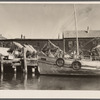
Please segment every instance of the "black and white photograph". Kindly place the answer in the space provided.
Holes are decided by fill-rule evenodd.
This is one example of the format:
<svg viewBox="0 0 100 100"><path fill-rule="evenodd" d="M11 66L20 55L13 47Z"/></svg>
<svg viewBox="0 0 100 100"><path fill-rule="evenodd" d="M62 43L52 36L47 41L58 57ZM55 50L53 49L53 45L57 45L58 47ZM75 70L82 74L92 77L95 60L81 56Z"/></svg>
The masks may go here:
<svg viewBox="0 0 100 100"><path fill-rule="evenodd" d="M0 2L0 90L17 90L15 91L22 90L33 90L31 91L38 90L42 90L40 91L46 90L50 91L51 90L58 90L75 91L79 90L84 91L100 91L100 3L93 3L89 2L83 3L74 2L68 3L69 2L63 3L58 3L54 2L50 3L46 2L39 3L33 2L32 3L26 2L16 2L10 3L4 2ZM28 94L23 94L26 95Z"/></svg>

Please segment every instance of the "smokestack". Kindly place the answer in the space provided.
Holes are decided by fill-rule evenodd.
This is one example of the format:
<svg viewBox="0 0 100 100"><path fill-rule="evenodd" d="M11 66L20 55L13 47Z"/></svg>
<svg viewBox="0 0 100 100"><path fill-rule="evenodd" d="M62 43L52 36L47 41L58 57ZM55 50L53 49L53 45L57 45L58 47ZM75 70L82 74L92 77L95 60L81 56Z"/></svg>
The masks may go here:
<svg viewBox="0 0 100 100"><path fill-rule="evenodd" d="M88 34L90 29L88 25L87 27L87 32Z"/></svg>
<svg viewBox="0 0 100 100"><path fill-rule="evenodd" d="M62 33L62 39L64 39L64 33Z"/></svg>
<svg viewBox="0 0 100 100"><path fill-rule="evenodd" d="M21 33L21 38L22 40L23 36Z"/></svg>
<svg viewBox="0 0 100 100"><path fill-rule="evenodd" d="M25 40L25 35L24 38Z"/></svg>
<svg viewBox="0 0 100 100"><path fill-rule="evenodd" d="M58 34L58 39L60 39L60 34Z"/></svg>

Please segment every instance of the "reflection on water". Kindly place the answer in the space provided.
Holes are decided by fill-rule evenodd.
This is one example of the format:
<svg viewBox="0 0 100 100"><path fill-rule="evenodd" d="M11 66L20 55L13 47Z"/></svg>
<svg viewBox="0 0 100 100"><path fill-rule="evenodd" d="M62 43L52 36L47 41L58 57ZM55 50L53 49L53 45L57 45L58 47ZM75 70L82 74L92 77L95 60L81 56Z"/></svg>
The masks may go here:
<svg viewBox="0 0 100 100"><path fill-rule="evenodd" d="M100 76L87 76L89 77L85 76L80 77L78 76L36 76L33 74L28 75L26 74L22 74L16 73L18 74L14 74L6 73L8 74L4 73L6 74L1 74L0 83L0 90L100 90Z"/></svg>

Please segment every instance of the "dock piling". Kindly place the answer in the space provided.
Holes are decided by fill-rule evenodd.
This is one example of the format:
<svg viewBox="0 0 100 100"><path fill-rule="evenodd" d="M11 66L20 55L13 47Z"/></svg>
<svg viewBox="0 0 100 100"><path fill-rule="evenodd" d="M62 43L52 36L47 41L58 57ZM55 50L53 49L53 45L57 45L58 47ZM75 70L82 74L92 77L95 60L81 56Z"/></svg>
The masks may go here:
<svg viewBox="0 0 100 100"><path fill-rule="evenodd" d="M1 76L1 80L0 80L2 83L3 79L3 73L0 74Z"/></svg>
<svg viewBox="0 0 100 100"><path fill-rule="evenodd" d="M16 73L16 66L14 66L14 73Z"/></svg>
<svg viewBox="0 0 100 100"><path fill-rule="evenodd" d="M35 68L32 68L32 73L35 73Z"/></svg>
<svg viewBox="0 0 100 100"><path fill-rule="evenodd" d="M24 72L27 73L27 67L26 56L27 49L25 47L24 50Z"/></svg>
<svg viewBox="0 0 100 100"><path fill-rule="evenodd" d="M4 69L3 68L3 57L1 55L1 72L2 74Z"/></svg>

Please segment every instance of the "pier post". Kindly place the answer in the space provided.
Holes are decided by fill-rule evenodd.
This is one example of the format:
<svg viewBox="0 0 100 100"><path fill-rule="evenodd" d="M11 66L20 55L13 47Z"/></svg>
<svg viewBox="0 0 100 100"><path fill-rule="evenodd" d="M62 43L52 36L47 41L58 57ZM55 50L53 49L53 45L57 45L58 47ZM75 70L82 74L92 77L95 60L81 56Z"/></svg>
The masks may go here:
<svg viewBox="0 0 100 100"><path fill-rule="evenodd" d="M14 73L16 73L16 67L13 63L12 66L13 70L14 68Z"/></svg>
<svg viewBox="0 0 100 100"><path fill-rule="evenodd" d="M3 57L1 55L1 72L2 74L4 69L3 68Z"/></svg>
<svg viewBox="0 0 100 100"><path fill-rule="evenodd" d="M16 80L16 73L14 73L13 80Z"/></svg>
<svg viewBox="0 0 100 100"><path fill-rule="evenodd" d="M27 76L28 78L27 74L24 73L23 75L24 81L23 80L24 86L25 91L27 88Z"/></svg>
<svg viewBox="0 0 100 100"><path fill-rule="evenodd" d="M35 73L35 68L32 68L32 73Z"/></svg>
<svg viewBox="0 0 100 100"><path fill-rule="evenodd" d="M3 80L3 73L0 74L1 76L1 83Z"/></svg>
<svg viewBox="0 0 100 100"><path fill-rule="evenodd" d="M27 73L27 66L26 55L27 50L28 49L24 48L24 72Z"/></svg>
<svg viewBox="0 0 100 100"><path fill-rule="evenodd" d="M14 66L14 73L16 73L16 66Z"/></svg>

